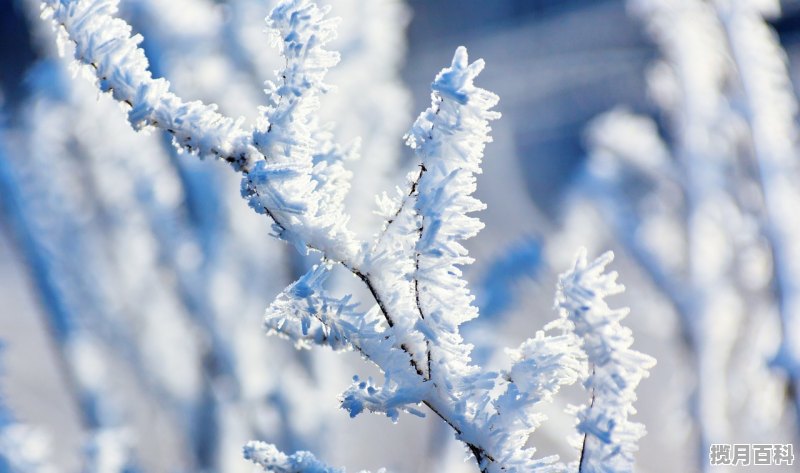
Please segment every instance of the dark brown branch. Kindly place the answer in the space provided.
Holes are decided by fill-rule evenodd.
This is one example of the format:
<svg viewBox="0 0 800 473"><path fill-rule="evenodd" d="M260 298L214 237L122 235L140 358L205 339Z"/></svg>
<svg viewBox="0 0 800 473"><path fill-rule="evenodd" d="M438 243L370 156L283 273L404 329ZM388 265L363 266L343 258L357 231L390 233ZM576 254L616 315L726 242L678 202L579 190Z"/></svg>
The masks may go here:
<svg viewBox="0 0 800 473"><path fill-rule="evenodd" d="M582 444L579 461L579 466L578 473L581 473L583 470L585 454L586 450L586 446L588 434L584 433ZM590 404L590 410L593 406L595 401L595 390L596 389L592 388L592 392ZM594 376L596 368L592 367L592 375Z"/></svg>
<svg viewBox="0 0 800 473"><path fill-rule="evenodd" d="M359 270L348 266L344 264L351 272L364 282L380 309L389 326L393 327L395 323L376 288L370 279L368 274L365 274ZM401 343L400 348L409 355L411 364L417 374L424 377L424 373L413 356L407 345Z"/></svg>
<svg viewBox="0 0 800 473"><path fill-rule="evenodd" d="M486 471L486 468L482 467L481 464L484 459L494 463L496 459L481 447L465 440L461 439L475 457L479 467L482 473ZM425 405L455 431L458 436L462 435L462 430L459 428L441 413L428 401L422 401Z"/></svg>
<svg viewBox="0 0 800 473"><path fill-rule="evenodd" d="M419 276L414 276L414 285L415 301L417 310L421 319L425 321L425 316L420 299L419 280ZM430 345L430 341L426 339L427 378L425 379L430 380L432 379L432 354ZM415 274L419 272L420 262L420 253L415 250ZM417 234L417 243L421 240L424 229L424 223L419 228ZM420 179L425 169L424 164L421 166Z"/></svg>
<svg viewBox="0 0 800 473"><path fill-rule="evenodd" d="M388 231L391 226L397 219L402 212L410 198L416 194L418 185L421 178L426 170L424 164L420 164L420 170L417 176L412 180L409 192L408 192L395 213L388 219L383 231L376 241L375 246L378 246L382 240L383 236L388 233Z"/></svg>

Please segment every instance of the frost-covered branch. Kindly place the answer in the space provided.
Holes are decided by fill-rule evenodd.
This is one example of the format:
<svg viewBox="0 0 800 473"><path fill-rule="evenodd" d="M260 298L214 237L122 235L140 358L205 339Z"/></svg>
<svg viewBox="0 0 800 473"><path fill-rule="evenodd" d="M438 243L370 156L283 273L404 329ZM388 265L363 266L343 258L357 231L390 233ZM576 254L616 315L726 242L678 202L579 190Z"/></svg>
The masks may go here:
<svg viewBox="0 0 800 473"><path fill-rule="evenodd" d="M563 320L556 320L524 342L516 349L506 351L512 362L511 369L501 374L500 386L505 385L505 389L484 410L485 419L484 429L492 433L489 440L493 445L493 450L502 452L501 463L513 471L533 471L537 472L566 471L566 466L558 462L557 455L535 459L536 448L528 447L529 436L548 418L540 411L543 402L551 402L562 386L574 384L586 370L585 355L581 349L580 339L570 332Z"/></svg>
<svg viewBox="0 0 800 473"><path fill-rule="evenodd" d="M128 118L135 129L153 126L169 131L179 146L204 156L220 156L231 162L236 169L249 169L257 158L251 147L251 139L240 120L233 120L216 112L216 106L196 102L185 102L169 91L169 83L164 79L154 79L148 68L148 60L139 45L143 39L140 35L133 35L130 26L124 21L113 16L118 11L118 0L79 0L73 1L47 0L43 1L45 18L51 18L59 33L59 44L62 51L69 41L74 45L74 55L79 62L92 68L99 90L111 93L116 100L128 106Z"/></svg>
<svg viewBox="0 0 800 473"><path fill-rule="evenodd" d="M312 453L305 451L297 452L291 455L287 455L281 452L273 445L262 442L249 442L244 448L244 458L259 466L269 473L345 473L344 469L330 467L316 459ZM386 470L380 469L375 473L386 473ZM359 473L370 473L363 470Z"/></svg>
<svg viewBox="0 0 800 473"><path fill-rule="evenodd" d="M484 207L473 195L486 143L490 141L489 122L497 118L497 96L473 84L483 67L483 61L469 62L465 47L457 50L450 66L440 72L432 84L432 105L418 117L406 139L419 158L419 171L409 175L408 188L382 201L382 212L389 219L371 243L361 244L348 229L344 202L349 176L342 165L348 154L318 123L319 98L328 89L323 80L328 69L338 61L338 55L324 48L335 37L334 22L325 18L327 11L305 0L281 1L266 20L285 62L275 83L268 84L268 103L253 131L199 103L185 104L168 90L166 80L152 80L137 37L131 38L129 25L112 17L116 4L110 0L45 1L50 15L75 45L77 60L94 66L100 88L132 108L129 117L135 127L153 126L172 130L176 143L189 151L222 157L243 173L242 195L254 210L270 216L276 236L293 244L302 254L313 248L322 253L322 261L285 290L268 309L265 324L269 332L289 338L299 346L324 345L337 350L354 350L379 368L384 378L382 384L355 376L352 386L341 395L341 405L353 416L365 411L382 413L396 421L402 411L422 416L419 406L426 406L447 424L475 458L482 472L563 471L565 467L556 457L534 458L535 450L526 446L530 434L543 419L535 407L554 396L561 385L574 383L586 369L579 341L563 319L510 353L513 363L501 373L484 370L470 360L471 346L462 340L458 326L478 315L460 268L471 261L462 242L478 233L483 224L469 214ZM269 471L332 471L304 452L288 456L265 444L249 444L245 455ZM324 287L329 270L339 262L365 285L375 304L362 311L351 296L337 297Z"/></svg>
<svg viewBox="0 0 800 473"><path fill-rule="evenodd" d="M457 328L460 324L477 317L477 310L458 267L472 262L461 242L475 235L483 226L478 219L467 214L484 209L485 205L473 197L485 144L490 141L488 121L498 119L500 114L491 110L499 100L497 96L472 84L485 65L481 59L468 65L466 48L458 48L451 68L440 73L432 85L434 96L432 106L417 119L406 139L419 156L422 172L416 186L415 210L420 219L414 258L414 287L415 303L425 332L441 334L441 342L429 341L426 348L427 378L440 383L452 376L467 376L471 368L467 363L471 348L463 344ZM453 373L439 373L438 369L453 370Z"/></svg>
<svg viewBox="0 0 800 473"><path fill-rule="evenodd" d="M275 221L277 234L295 244L303 253L306 245L322 250L327 258L352 264L355 251L354 238L345 227L348 219L344 212L343 201L347 188L340 185L349 179L342 167L336 165L340 160L328 161L320 158L314 163L316 118L311 114L318 110L320 96L328 89L323 80L328 69L340 61L338 54L323 48L336 36L335 21L325 18L329 9L321 9L305 0L279 4L268 17L268 26L287 64L278 74L278 83L267 82L268 106L261 109L261 117L253 134L253 144L269 160L259 161L243 181L242 194L256 211L267 213Z"/></svg>
<svg viewBox="0 0 800 473"><path fill-rule="evenodd" d="M279 451L275 446L261 442L249 442L243 449L244 458L261 467L267 472L282 473L343 473L344 470L329 467L316 459L312 453L303 451L295 453L291 455L287 455Z"/></svg>
<svg viewBox="0 0 800 473"><path fill-rule="evenodd" d="M357 142L360 152L345 164L352 173L353 188L347 197L348 212L351 216L352 229L362 237L371 236L380 220L374 214L373 197L392 183L399 168L400 144L397 139L407 128L410 98L399 78L399 72L405 49L404 27L409 17L405 4L393 1L331 0L326 2L341 19L337 37L329 45L335 49L348 52L334 70L329 71L328 80L336 86L333 92L323 96L319 122L328 125L339 140L348 147ZM272 58L262 53L262 26L249 20L254 17L263 16L264 0L235 0L228 5L229 21L225 23L227 47L258 84L278 67Z"/></svg>
<svg viewBox="0 0 800 473"><path fill-rule="evenodd" d="M580 472L633 472L633 455L638 448L637 441L645 434L644 425L629 421L628 417L636 412L632 405L636 399L635 390L641 380L655 364L655 360L651 357L630 349L633 339L630 329L623 327L619 321L628 314L627 309L610 309L604 298L623 291L624 287L616 282L616 272L605 273L605 267L613 260L613 253L607 253L589 264L584 249L577 256L574 268L560 277L556 302L564 317L573 324L575 334L583 340L582 347L588 357L591 373L584 381L585 388L591 392L591 404L577 408L578 431L584 435L579 466Z"/></svg>

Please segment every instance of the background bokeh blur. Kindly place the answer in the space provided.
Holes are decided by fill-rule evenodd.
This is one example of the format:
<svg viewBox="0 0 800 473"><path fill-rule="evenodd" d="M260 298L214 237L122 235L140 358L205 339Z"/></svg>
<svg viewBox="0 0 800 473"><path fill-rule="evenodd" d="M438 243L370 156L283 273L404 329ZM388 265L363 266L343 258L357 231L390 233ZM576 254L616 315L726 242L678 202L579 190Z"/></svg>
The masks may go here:
<svg viewBox="0 0 800 473"><path fill-rule="evenodd" d="M428 107L431 81L460 44L488 63L478 82L502 98L477 195L489 206L480 216L487 227L467 245L476 262L465 270L483 317L463 327L480 363L500 367L505 346L515 346L557 315L551 308L556 279L581 245L595 255L610 248L627 292L612 301L629 308L636 349L657 357L658 364L639 388L637 419L648 427L636 461L640 473L707 471L711 443L797 443L800 369L800 158L796 145L796 89L800 49L800 2L762 0L705 2L700 0L329 0L342 22L336 45L343 59L327 80L338 87L322 105L344 144L362 138L349 205L355 228L366 236L378 229L371 196L400 184L414 163L401 138L417 113ZM270 227L240 199L236 177L222 164L178 154L160 133L132 132L119 107L58 56L54 36L34 0L2 0L0 7L0 362L0 454L11 471L252 471L239 454L247 439L269 440L285 450L310 449L330 463L352 469L387 467L393 472L474 471L463 448L437 419L404 416L396 426L376 415L349 419L336 400L354 374L373 373L357 356L295 350L289 342L262 334L263 308L311 262L269 237ZM223 112L253 120L263 99L262 84L281 63L263 32L263 19L274 0L121 0L121 15L141 34L154 74L168 78L181 97L218 103ZM542 454L576 455L563 440L574 428L564 406L585 401L576 388L548 409L551 420L530 439ZM729 471L797 471L789 467L737 467ZM335 282L340 291L357 290L344 274Z"/></svg>

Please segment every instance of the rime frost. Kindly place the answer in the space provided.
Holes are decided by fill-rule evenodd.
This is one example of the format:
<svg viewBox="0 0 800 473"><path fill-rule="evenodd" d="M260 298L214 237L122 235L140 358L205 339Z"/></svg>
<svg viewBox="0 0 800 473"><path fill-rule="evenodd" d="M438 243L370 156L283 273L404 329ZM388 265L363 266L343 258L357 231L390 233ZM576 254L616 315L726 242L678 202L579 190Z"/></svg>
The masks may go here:
<svg viewBox="0 0 800 473"><path fill-rule="evenodd" d="M635 390L641 380L655 364L655 359L630 349L633 339L631 331L620 324L620 320L627 315L627 309L610 309L604 298L623 291L624 287L616 282L616 273L604 273L605 268L613 258L612 253L607 253L591 263L587 262L585 249L577 255L574 268L560 277L556 298L556 303L563 316L572 323L575 334L583 340L582 348L588 357L590 373L584 382L585 388L591 392L591 403L577 409L578 431L585 436L578 471L593 472L613 471L618 472L633 471L633 454L637 449L636 441L645 434L644 425L628 421L628 417L636 412L632 405L636 398Z"/></svg>
<svg viewBox="0 0 800 473"><path fill-rule="evenodd" d="M379 201L386 222L370 241L360 242L349 229L345 204L351 175L342 164L356 154L358 148L337 143L331 127L321 125L317 116L321 96L329 89L324 80L327 70L338 62L339 54L325 49L335 36L335 22L327 18L328 10L305 0L282 1L267 17L268 29L286 64L267 85L268 102L253 130L217 112L216 106L180 100L163 79L152 79L138 36L131 36L131 26L113 17L117 4L112 0L44 1L46 14L74 46L75 58L96 76L98 87L126 106L133 127L157 127L171 134L178 147L203 156L218 156L242 174L241 194L253 209L272 220L274 234L304 253L311 249L321 254L321 261L284 290L266 311L265 324L268 333L288 338L301 348L322 345L338 351L353 350L381 369L382 381L354 376L352 385L340 397L342 407L353 417L367 411L380 413L397 422L402 412L423 416L427 409L451 427L484 472L550 472L568 469L557 457L535 458L536 450L527 446L529 436L545 419L539 404L552 400L561 387L586 377L588 360L595 372L587 381L595 395L597 408L579 412L579 432L595 432L601 415L618 423L609 441L622 450L621 457L628 461L638 427L627 421L635 385L643 373L633 369L630 334L618 325L619 313L598 307L585 318L563 316L509 353L507 370L489 372L470 360L471 346L462 340L458 326L479 315L460 269L471 261L462 242L476 234L484 225L470 213L483 209L483 204L473 197L486 143L491 142L489 122L496 119L497 96L473 84L485 64L480 60L470 63L465 47L457 48L450 67L441 70L432 84L432 105L416 119L405 139L418 158L418 170L409 174L405 187ZM253 441L245 447L245 457L270 472L336 472L305 451L286 456L272 445ZM337 296L325 284L334 265L343 265L374 299L366 310L351 295ZM608 280L594 273L608 262L607 257L587 266L582 258L576 274L591 276L588 289L600 291ZM584 300L579 286L566 286L561 282L565 301ZM583 457L598 465L599 448L591 442ZM628 471L612 454L605 471ZM608 343L613 353L601 358L597 344ZM626 381L613 392L606 377Z"/></svg>

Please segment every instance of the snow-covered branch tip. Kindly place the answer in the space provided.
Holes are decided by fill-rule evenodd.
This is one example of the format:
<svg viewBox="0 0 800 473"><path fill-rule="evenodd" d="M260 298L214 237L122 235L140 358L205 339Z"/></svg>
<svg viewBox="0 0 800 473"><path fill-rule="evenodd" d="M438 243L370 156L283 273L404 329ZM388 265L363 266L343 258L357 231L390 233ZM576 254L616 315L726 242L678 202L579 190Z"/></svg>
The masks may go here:
<svg viewBox="0 0 800 473"><path fill-rule="evenodd" d="M281 293L266 311L264 324L268 334L277 335L292 340L298 348L310 348L313 344L326 345L335 350L354 350L351 338L359 329L358 324L365 322L365 314L357 312L357 305L350 302L350 295L340 299L329 296L321 285L328 276L329 268L324 265L317 265Z"/></svg>
<svg viewBox="0 0 800 473"><path fill-rule="evenodd" d="M268 29L287 65L276 74L278 83L267 81L268 106L260 108L261 115L253 133L253 144L266 159L258 162L242 183L242 195L256 212L268 214L274 221L276 234L294 244L304 254L308 247L322 251L328 259L353 264L357 247L353 235L346 227L348 220L343 203L349 183L350 174L340 164L343 155L332 162L315 158L325 153L338 148L327 140L318 143L325 136L315 115L319 108L319 99L329 88L323 81L328 70L339 62L339 54L324 48L335 37L337 20L325 18L331 8L320 8L307 0L293 0L278 4L267 18Z"/></svg>
<svg viewBox="0 0 800 473"><path fill-rule="evenodd" d="M244 458L261 467L265 472L272 473L345 473L345 469L329 467L320 461L316 459L312 453L305 451L300 451L291 455L287 455L281 452L273 445L262 442L251 441L243 449ZM387 473L385 469L380 469L374 473ZM358 473L371 473L363 470Z"/></svg>
<svg viewBox="0 0 800 473"><path fill-rule="evenodd" d="M110 94L128 109L128 120L135 129L154 127L167 131L173 136L175 144L182 149L204 156L222 157L232 163L236 169L249 169L258 157L250 145L249 133L243 127L243 120L235 120L217 113L217 105L207 105L198 101L185 102L169 90L170 83L166 79L152 77L144 50L139 47L144 37L132 33L131 25L113 16L118 12L119 0L42 0L42 17L51 20L58 33L59 48L62 54L70 43L74 46L74 56L78 63L90 68L99 89Z"/></svg>
<svg viewBox="0 0 800 473"><path fill-rule="evenodd" d="M573 268L560 277L557 292L556 303L563 317L573 324L575 333L583 340L583 349L588 357L591 372L584 381L584 387L591 392L591 402L576 409L578 431L583 435L579 465L579 472L624 472L633 471L633 453L638 450L636 442L645 434L644 425L629 421L628 417L636 412L632 405L636 398L635 389L655 364L655 359L629 348L633 342L632 331L619 323L628 313L628 309L611 309L604 298L624 291L624 287L616 281L617 272L605 273L605 268L613 259L613 253L608 252L591 262L587 262L586 251L582 249L578 254Z"/></svg>

